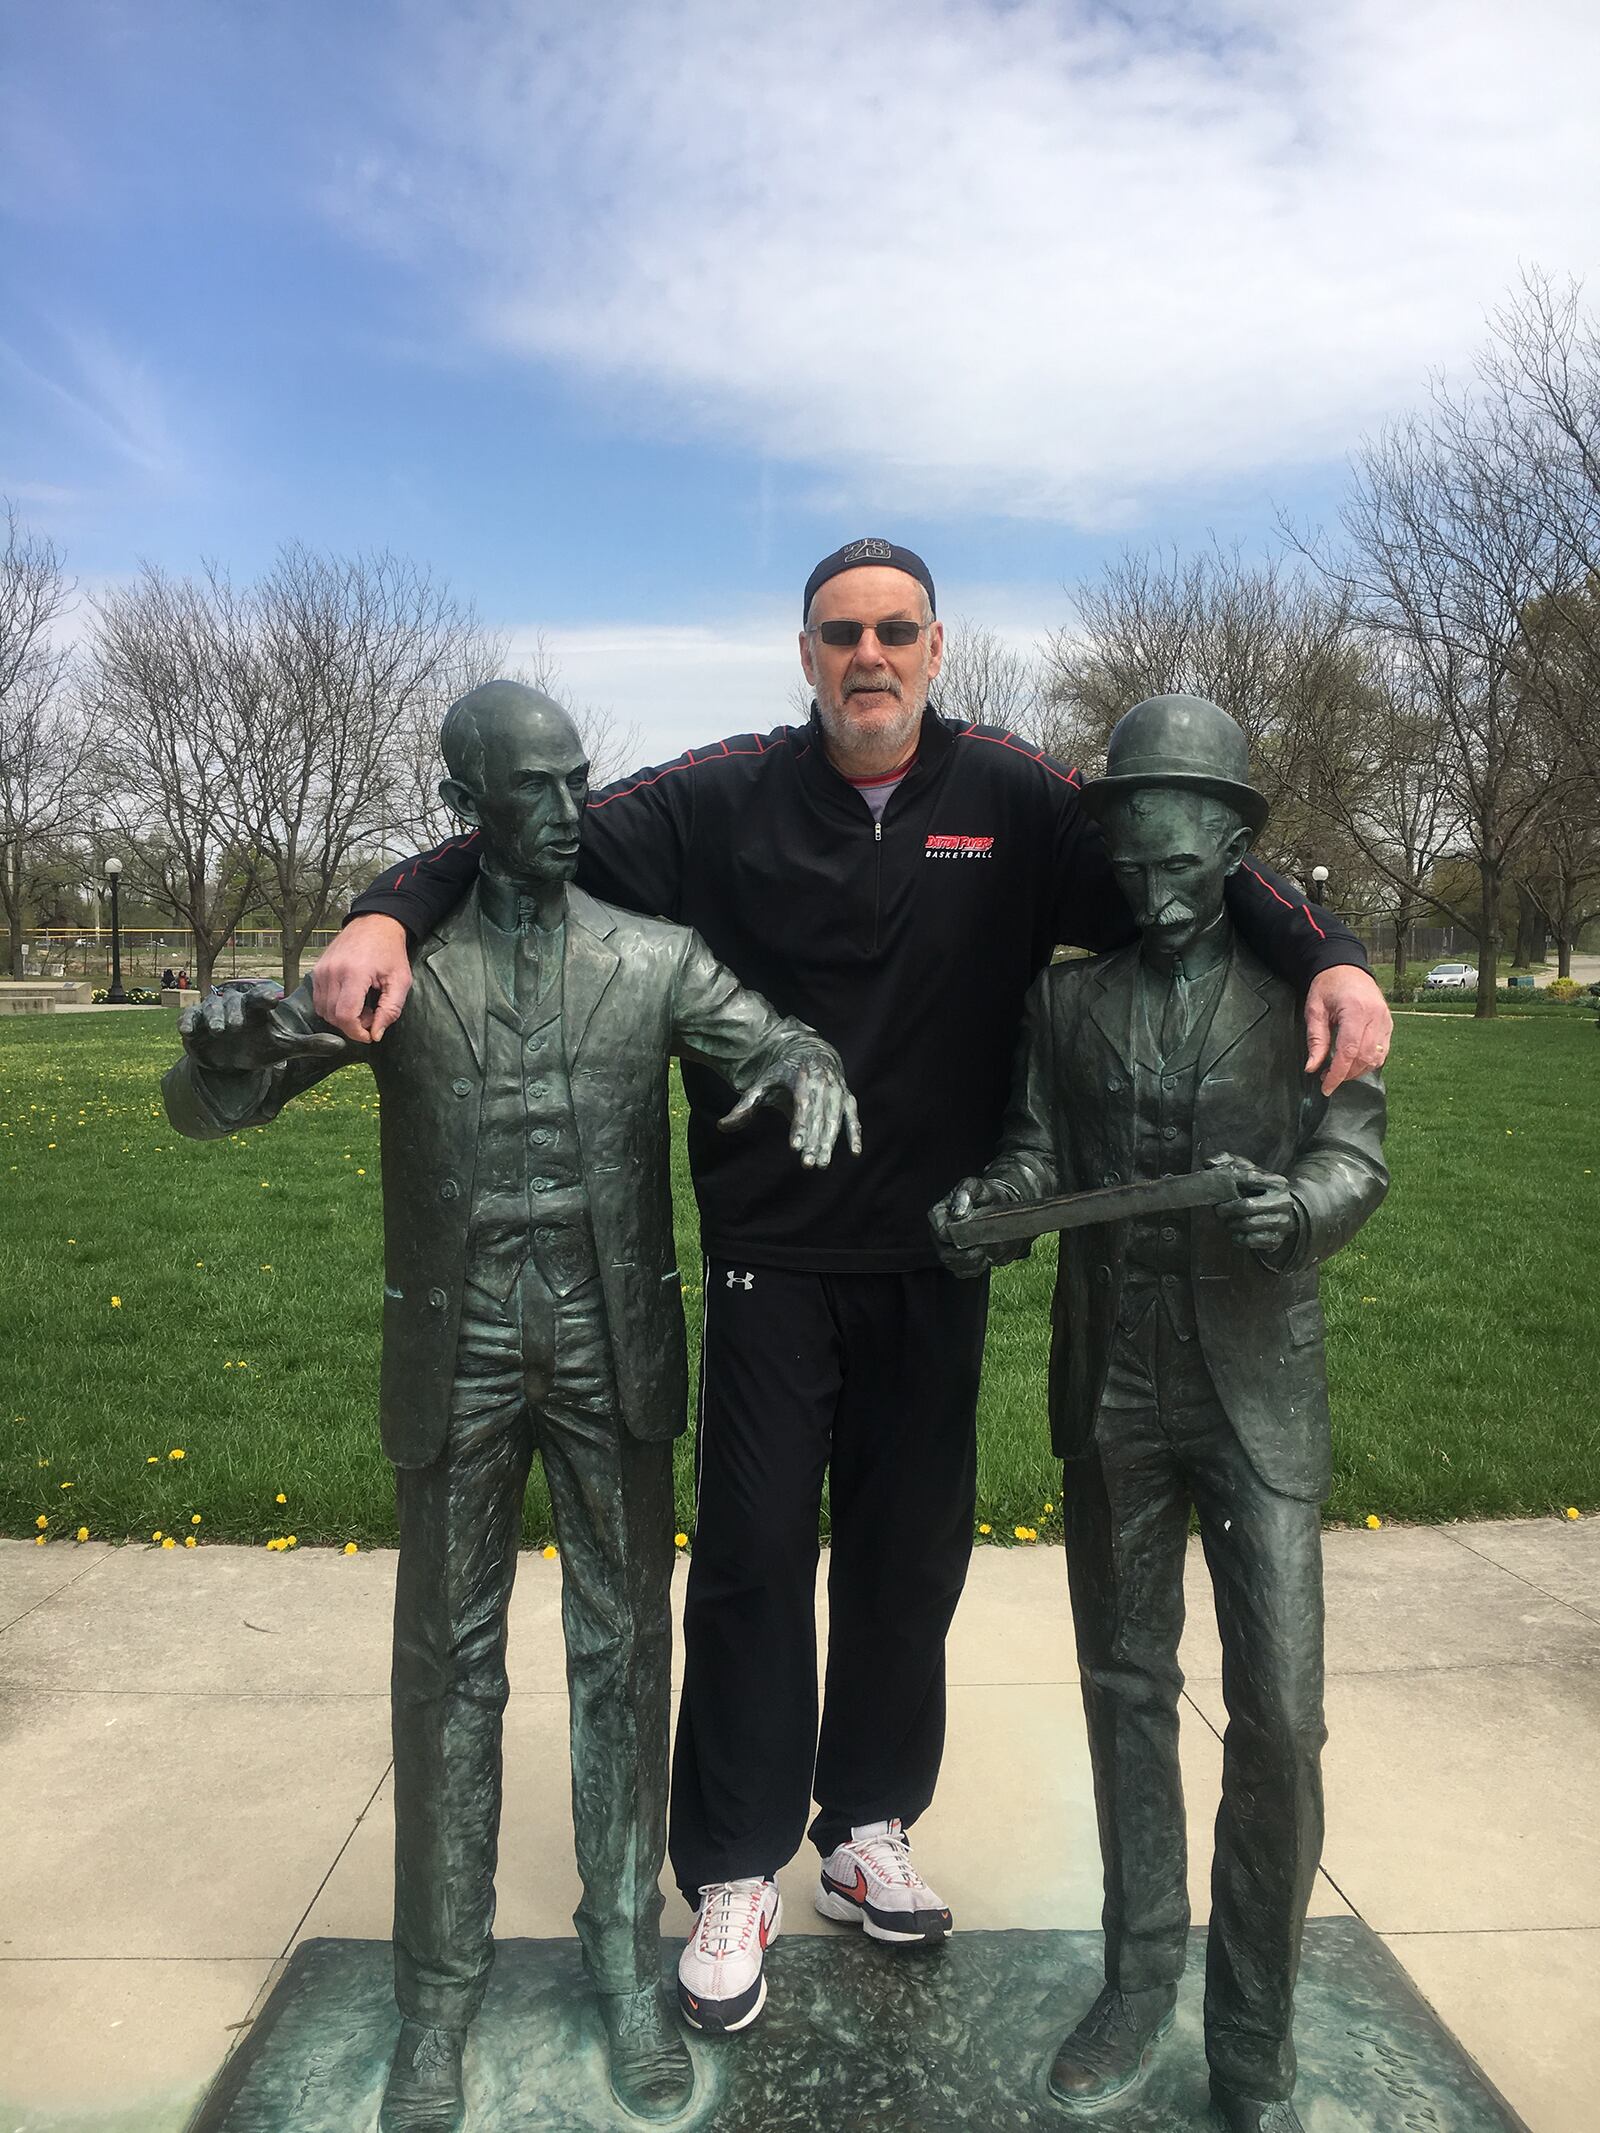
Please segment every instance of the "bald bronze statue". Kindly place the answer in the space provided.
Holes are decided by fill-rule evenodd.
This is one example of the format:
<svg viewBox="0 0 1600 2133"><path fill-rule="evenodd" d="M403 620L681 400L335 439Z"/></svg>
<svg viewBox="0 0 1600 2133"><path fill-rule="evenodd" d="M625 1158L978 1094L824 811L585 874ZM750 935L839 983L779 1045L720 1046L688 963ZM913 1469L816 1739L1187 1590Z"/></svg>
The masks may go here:
<svg viewBox="0 0 1600 2133"><path fill-rule="evenodd" d="M542 1455L561 1550L576 1850L584 1891L575 1924L605 2025L614 2095L638 2117L672 2117L691 2100L693 2066L660 1990L659 1924L668 1758L673 1438L686 1426L686 1353L669 1179L668 1067L675 1053L717 1070L741 1098L722 1123L736 1128L767 1102L791 1111L791 1146L804 1165L827 1164L841 1131L855 1150L860 1136L838 1055L813 1031L739 985L691 929L609 908L573 886L587 789L586 750L567 713L534 689L497 681L452 704L440 734L448 771L440 794L482 837L482 869L473 891L418 947L408 1011L379 1048L357 1045L315 1017L309 981L285 999L269 990L212 996L180 1018L185 1054L163 1084L172 1124L195 1138L218 1138L267 1119L339 1066L370 1063L381 1097L385 1232L381 1427L396 1476L400 1544L393 1663L396 1843L395 1978L402 2025L379 2122L384 2133L452 2133L464 2123L462 2053L491 1967L507 1614L532 1451Z"/></svg>
<svg viewBox="0 0 1600 2133"><path fill-rule="evenodd" d="M1046 969L1031 991L1011 1106L995 1160L932 1210L946 1264L968 1273L1020 1254L1011 1239L1062 1227L1048 1390L1054 1448L1061 1457L1066 1553L1103 1855L1106 1988L1057 2053L1048 2082L1062 2105L1092 2114L1135 2085L1173 2017L1189 1922L1178 1730L1184 1559L1191 1512L1196 1513L1216 1600L1228 1714L1207 1953L1206 2038L1214 2106L1227 2133L1297 2133L1292 2015L1302 1927L1322 1842L1323 1620L1319 1505L1330 1483L1330 1441L1317 1266L1347 1242L1385 1195L1383 1085L1372 1072L1325 1094L1308 1073L1300 1004L1231 932L1222 891L1267 817L1266 799L1250 785L1245 735L1216 705L1172 695L1132 709L1112 733L1105 776L1084 789L1142 937L1133 948ZM1027 1204L1082 1193L1086 1203L1030 1213Z"/></svg>

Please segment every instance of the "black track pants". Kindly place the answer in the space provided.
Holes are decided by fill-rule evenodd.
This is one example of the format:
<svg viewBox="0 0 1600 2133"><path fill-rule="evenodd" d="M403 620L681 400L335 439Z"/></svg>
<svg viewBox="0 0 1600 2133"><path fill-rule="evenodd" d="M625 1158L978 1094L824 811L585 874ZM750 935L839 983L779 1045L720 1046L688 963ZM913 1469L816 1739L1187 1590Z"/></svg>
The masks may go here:
<svg viewBox="0 0 1600 2133"><path fill-rule="evenodd" d="M680 1888L692 1904L705 1883L773 1873L800 1849L813 1791L820 1808L809 1833L824 1855L858 1823L898 1816L909 1825L931 1801L942 1753L945 1717L944 1642L970 1559L975 1486L975 1417L987 1302L987 1281L961 1281L937 1269L888 1274L804 1274L708 1260L697 1453L697 1521L685 1610L685 1669L673 1768L668 1849ZM823 1476L830 1474L829 1650L819 1737L813 1610Z"/></svg>

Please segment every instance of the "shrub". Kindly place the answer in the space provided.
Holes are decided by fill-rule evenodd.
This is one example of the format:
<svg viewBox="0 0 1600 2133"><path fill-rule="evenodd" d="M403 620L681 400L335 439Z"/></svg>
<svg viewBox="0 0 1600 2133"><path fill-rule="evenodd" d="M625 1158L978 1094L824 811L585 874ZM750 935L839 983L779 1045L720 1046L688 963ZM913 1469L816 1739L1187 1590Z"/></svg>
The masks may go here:
<svg viewBox="0 0 1600 2133"><path fill-rule="evenodd" d="M1581 997L1583 990L1578 981L1570 977L1557 977L1545 988L1547 997L1554 1000L1571 1001Z"/></svg>

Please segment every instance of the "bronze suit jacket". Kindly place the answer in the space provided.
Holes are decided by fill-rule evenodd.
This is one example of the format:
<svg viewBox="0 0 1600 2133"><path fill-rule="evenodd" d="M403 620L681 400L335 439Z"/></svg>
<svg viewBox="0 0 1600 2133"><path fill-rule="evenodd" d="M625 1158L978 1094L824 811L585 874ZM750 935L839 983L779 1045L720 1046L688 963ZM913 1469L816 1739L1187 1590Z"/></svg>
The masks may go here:
<svg viewBox="0 0 1600 2133"><path fill-rule="evenodd" d="M1298 1240L1279 1269L1234 1244L1209 1208L1190 1213L1190 1275L1199 1339L1216 1391L1251 1463L1267 1486L1289 1496L1317 1500L1328 1492L1331 1462L1318 1265L1344 1245L1383 1198L1389 1177L1381 1156L1386 1106L1381 1079L1369 1074L1324 1098L1316 1077L1304 1074L1305 1034L1296 994L1236 941L1230 970L1200 1053L1194 1124L1193 1166L1228 1152L1288 1178L1301 1215ZM1043 972L1030 993L1014 1088L999 1152L985 1175L1030 1199L1131 1181L1135 1174L1132 1080L1138 946L1094 960L1058 964ZM1126 1223L1064 1235L1053 1312L1049 1397L1053 1447L1063 1459L1084 1456L1089 1448L1118 1320Z"/></svg>
<svg viewBox="0 0 1600 2133"><path fill-rule="evenodd" d="M691 929L614 909L569 886L565 927L562 1033L624 1425L639 1439L668 1439L686 1426L687 1360L672 1221L668 1110L670 1056L677 1053L705 1062L741 1090L786 1055L832 1051L807 1024L779 1016L761 996L742 987ZM297 1060L258 1073L217 1075L186 1055L163 1080L168 1114L176 1129L194 1138L216 1138L275 1117L284 1104L344 1064L369 1063L380 1091L385 1233L381 1423L385 1452L397 1466L426 1466L444 1443L459 1329L486 1054L487 1001L477 888L416 950L413 986L403 1014L376 1047L347 1043L340 1054ZM307 981L282 1004L281 1013L317 1029Z"/></svg>

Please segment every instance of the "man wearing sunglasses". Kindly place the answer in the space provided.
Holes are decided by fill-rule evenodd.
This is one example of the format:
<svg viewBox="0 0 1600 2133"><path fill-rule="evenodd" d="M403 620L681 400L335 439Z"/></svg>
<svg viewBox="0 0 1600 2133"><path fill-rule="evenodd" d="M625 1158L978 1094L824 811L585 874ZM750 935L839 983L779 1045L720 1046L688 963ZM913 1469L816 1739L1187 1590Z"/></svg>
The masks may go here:
<svg viewBox="0 0 1600 2133"><path fill-rule="evenodd" d="M952 1915L913 1865L906 1831L932 1800L945 1735L944 1644L971 1550L986 1282L962 1282L939 1266L925 1212L956 1177L981 1172L997 1145L1026 990L1059 942L1109 950L1135 934L1074 772L1011 733L943 721L928 701L944 652L931 572L910 549L868 537L819 562L804 587L800 659L815 700L808 724L730 737L592 794L579 864L579 884L602 899L695 926L734 974L837 1046L861 1113L860 1159L794 1178L781 1120L720 1136L727 1094L709 1071L685 1065L690 1154L705 1253L695 1541L685 1611L685 1673L674 1757L669 1853L696 1922L680 1967L680 2005L706 2031L741 2029L764 2005L763 1952L782 1924L775 1876L809 1832L822 1858L816 1908L892 1946L942 1939ZM1353 935L1253 862L1229 882L1232 920L1261 959L1307 994L1307 1031L1326 1087L1382 1064L1390 1020ZM409 982L405 940L424 936L477 877L476 845L458 840L380 876L314 972L317 1011L349 1035L376 1041L401 1010ZM829 1648L819 1729L813 1605L823 1478L830 1478Z"/></svg>

